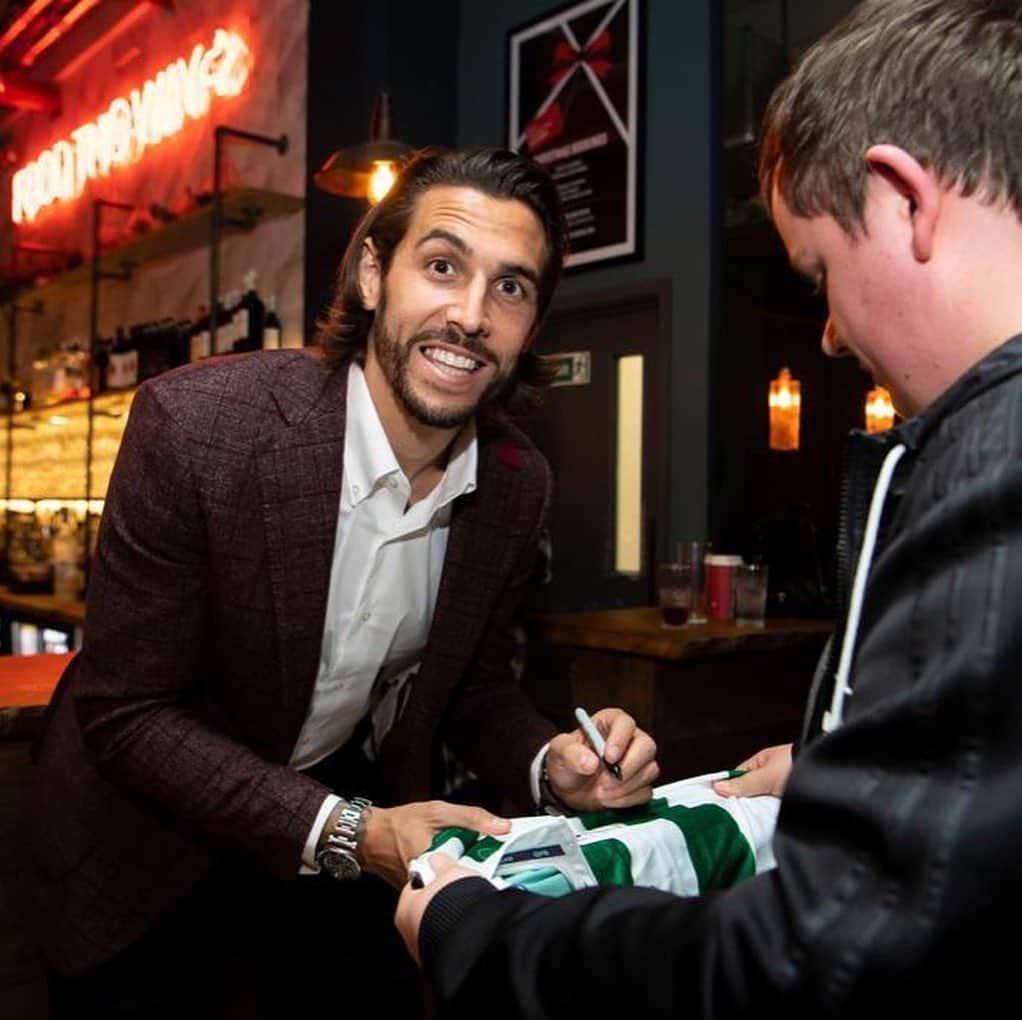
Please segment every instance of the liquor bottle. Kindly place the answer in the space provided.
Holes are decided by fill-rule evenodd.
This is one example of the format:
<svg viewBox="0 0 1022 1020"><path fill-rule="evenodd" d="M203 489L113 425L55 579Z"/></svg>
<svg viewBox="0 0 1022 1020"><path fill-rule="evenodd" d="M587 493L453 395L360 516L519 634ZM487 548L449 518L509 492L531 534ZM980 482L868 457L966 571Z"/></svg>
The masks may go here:
<svg viewBox="0 0 1022 1020"><path fill-rule="evenodd" d="M235 321L238 334L234 344L234 350L239 352L260 350L263 345L263 335L265 324L265 306L258 294L256 287L257 273L251 269L245 276L244 281L245 289L235 313Z"/></svg>
<svg viewBox="0 0 1022 1020"><path fill-rule="evenodd" d="M31 402L33 406L42 407L52 402L53 378L53 366L50 353L47 347L42 346L37 349L36 354L31 363L31 380L30 384Z"/></svg>
<svg viewBox="0 0 1022 1020"><path fill-rule="evenodd" d="M177 367L188 363L190 359L190 340L194 326L190 320L184 319L174 321L173 330L173 338L169 348L170 352L170 367Z"/></svg>
<svg viewBox="0 0 1022 1020"><path fill-rule="evenodd" d="M62 393L63 399L88 398L90 391L90 376L88 355L81 347L78 340L72 340L65 348L63 352L64 386Z"/></svg>
<svg viewBox="0 0 1022 1020"><path fill-rule="evenodd" d="M155 374L154 357L156 353L151 342L152 336L152 323L146 322L134 324L128 328L128 340L129 346L135 349L138 355L137 382L142 382Z"/></svg>
<svg viewBox="0 0 1022 1020"><path fill-rule="evenodd" d="M97 337L92 346L92 361L91 382L92 392L99 395L107 390L107 372L110 352L113 342L112 338Z"/></svg>
<svg viewBox="0 0 1022 1020"><path fill-rule="evenodd" d="M60 507L55 513L50 525L51 537L51 559L53 578L53 592L56 599L71 600L79 597L82 584L82 577L80 568L81 554L81 544L77 520L68 507Z"/></svg>
<svg viewBox="0 0 1022 1020"><path fill-rule="evenodd" d="M67 398L68 381L67 362L65 351L62 342L58 342L48 360L50 376L50 391L48 402L57 403Z"/></svg>
<svg viewBox="0 0 1022 1020"><path fill-rule="evenodd" d="M107 389L119 389L130 388L138 383L138 350L131 344L122 327L117 326L114 345L109 356L107 371Z"/></svg>
<svg viewBox="0 0 1022 1020"><path fill-rule="evenodd" d="M218 300L216 313L217 325L216 334L214 342L214 354L220 354L232 352L236 334L234 322L237 300L234 292L229 292Z"/></svg>
<svg viewBox="0 0 1022 1020"><path fill-rule="evenodd" d="M281 323L275 308L275 295L271 295L267 300L262 341L262 348L266 350L279 349L281 345Z"/></svg>
<svg viewBox="0 0 1022 1020"><path fill-rule="evenodd" d="M211 352L210 319L206 306L200 304L197 318L193 326L189 339L189 361L194 362L209 356Z"/></svg>

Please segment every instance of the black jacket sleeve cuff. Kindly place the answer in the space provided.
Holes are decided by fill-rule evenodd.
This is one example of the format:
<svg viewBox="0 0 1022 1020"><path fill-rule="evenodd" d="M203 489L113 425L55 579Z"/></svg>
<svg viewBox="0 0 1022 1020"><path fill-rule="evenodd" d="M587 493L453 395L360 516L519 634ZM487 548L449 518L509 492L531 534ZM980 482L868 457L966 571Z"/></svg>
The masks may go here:
<svg viewBox="0 0 1022 1020"><path fill-rule="evenodd" d="M429 972L446 933L457 926L464 914L480 899L489 894L497 894L495 887L485 879L472 877L453 882L438 893L430 902L423 916L419 934L419 951L424 969Z"/></svg>

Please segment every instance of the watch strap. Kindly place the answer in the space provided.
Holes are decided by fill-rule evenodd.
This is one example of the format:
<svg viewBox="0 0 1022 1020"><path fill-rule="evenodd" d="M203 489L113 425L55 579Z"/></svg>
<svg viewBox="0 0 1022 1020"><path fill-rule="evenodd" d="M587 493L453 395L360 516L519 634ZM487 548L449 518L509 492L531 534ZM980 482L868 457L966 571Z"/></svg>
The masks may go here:
<svg viewBox="0 0 1022 1020"><path fill-rule="evenodd" d="M364 826L366 813L371 807L372 801L363 797L355 797L342 802L343 806L327 834L316 856L318 863L323 866L325 855L335 855L342 854L350 859L354 878L361 870L357 855L359 840ZM328 868L331 874L336 874L336 869Z"/></svg>

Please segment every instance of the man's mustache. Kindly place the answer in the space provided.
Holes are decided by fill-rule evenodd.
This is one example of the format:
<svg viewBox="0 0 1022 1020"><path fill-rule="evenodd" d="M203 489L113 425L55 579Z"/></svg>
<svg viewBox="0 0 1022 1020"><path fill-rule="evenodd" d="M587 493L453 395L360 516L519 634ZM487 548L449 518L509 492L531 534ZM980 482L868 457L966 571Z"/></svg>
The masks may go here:
<svg viewBox="0 0 1022 1020"><path fill-rule="evenodd" d="M475 335L463 334L452 328L442 328L428 329L414 335L410 340L409 345L439 341L454 347L460 347L467 353L482 361L499 366L499 360L494 352Z"/></svg>

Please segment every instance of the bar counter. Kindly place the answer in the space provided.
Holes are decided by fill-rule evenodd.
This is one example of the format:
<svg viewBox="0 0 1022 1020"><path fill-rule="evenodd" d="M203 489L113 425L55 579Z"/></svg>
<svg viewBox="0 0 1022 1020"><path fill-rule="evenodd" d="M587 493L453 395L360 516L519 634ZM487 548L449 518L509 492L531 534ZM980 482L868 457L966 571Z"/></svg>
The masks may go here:
<svg viewBox="0 0 1022 1020"><path fill-rule="evenodd" d="M44 626L79 627L83 624L85 616L85 601L78 599L72 600L56 598L53 594L12 592L7 586L0 586L0 612L7 616L35 623Z"/></svg>
<svg viewBox="0 0 1022 1020"><path fill-rule="evenodd" d="M715 621L678 628L663 628L658 607L632 608L537 616L528 619L525 684L539 706L561 726L573 726L570 716L574 704L591 710L614 704L630 712L657 740L663 781L733 766L762 747L795 739L815 665L833 625L828 620L768 619L762 628L735 625L734 621Z"/></svg>

